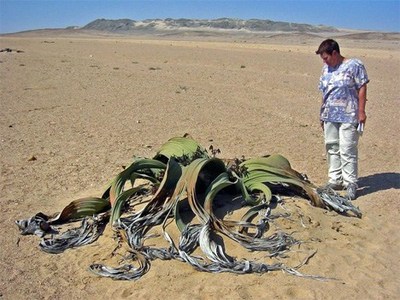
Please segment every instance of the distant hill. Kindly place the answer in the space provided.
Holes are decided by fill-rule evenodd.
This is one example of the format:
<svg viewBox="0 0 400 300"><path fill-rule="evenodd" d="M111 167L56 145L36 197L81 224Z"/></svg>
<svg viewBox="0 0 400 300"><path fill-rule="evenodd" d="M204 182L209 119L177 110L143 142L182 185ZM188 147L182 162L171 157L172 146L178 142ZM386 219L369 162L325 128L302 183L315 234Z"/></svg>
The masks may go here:
<svg viewBox="0 0 400 300"><path fill-rule="evenodd" d="M270 39L277 40L290 38L291 43L304 43L308 40L330 37L355 40L400 41L400 32L380 32L345 29L339 29L331 26L306 24L276 21L255 19L248 20L229 18L222 18L209 20L205 19L188 19L184 18L176 19L168 18L166 19L150 19L138 21L129 19L119 19L115 20L105 19L97 19L82 27L72 26L56 29L52 28L32 30L0 35L1 36L50 36L52 35L61 36L155 36L158 38L202 38L219 39L224 38L265 39Z"/></svg>
<svg viewBox="0 0 400 300"><path fill-rule="evenodd" d="M128 19L109 20L105 19L98 19L82 27L83 30L93 30L113 33L126 34L138 32L164 32L180 30L222 30L237 31L260 32L266 31L299 32L309 32L313 33L328 32L336 32L339 30L329 26L304 24L266 20L254 19L247 20L227 18L222 18L210 20L198 19L174 19L169 18L165 19L149 19L141 21L137 21Z"/></svg>

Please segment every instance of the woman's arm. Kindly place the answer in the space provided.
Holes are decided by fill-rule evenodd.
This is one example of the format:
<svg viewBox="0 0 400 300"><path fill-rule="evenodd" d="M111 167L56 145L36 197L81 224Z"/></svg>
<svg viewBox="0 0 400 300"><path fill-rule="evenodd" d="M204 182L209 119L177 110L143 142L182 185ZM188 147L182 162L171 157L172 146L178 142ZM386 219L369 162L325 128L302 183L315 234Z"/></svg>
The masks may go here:
<svg viewBox="0 0 400 300"><path fill-rule="evenodd" d="M367 98L367 84L365 84L359 89L358 94L359 102L358 121L361 123L365 123L367 118L365 110Z"/></svg>

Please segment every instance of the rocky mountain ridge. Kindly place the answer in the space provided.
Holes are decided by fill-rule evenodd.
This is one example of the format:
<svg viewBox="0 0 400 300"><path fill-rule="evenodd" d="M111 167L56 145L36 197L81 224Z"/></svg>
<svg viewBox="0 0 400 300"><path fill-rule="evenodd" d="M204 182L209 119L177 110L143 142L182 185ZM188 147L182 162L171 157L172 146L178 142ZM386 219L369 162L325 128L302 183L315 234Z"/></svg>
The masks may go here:
<svg viewBox="0 0 400 300"><path fill-rule="evenodd" d="M149 19L141 21L126 19L111 20L109 19L97 19L80 28L86 30L94 30L106 32L121 33L133 33L139 31L150 31L154 32L158 31L191 30L222 30L256 32L273 31L292 32L309 32L313 33L326 32L338 32L338 29L330 26L318 25L313 25L296 23L276 21L256 19L242 20L243 19L223 18L209 20L207 19L184 19L186 18L176 19L168 18L166 19Z"/></svg>

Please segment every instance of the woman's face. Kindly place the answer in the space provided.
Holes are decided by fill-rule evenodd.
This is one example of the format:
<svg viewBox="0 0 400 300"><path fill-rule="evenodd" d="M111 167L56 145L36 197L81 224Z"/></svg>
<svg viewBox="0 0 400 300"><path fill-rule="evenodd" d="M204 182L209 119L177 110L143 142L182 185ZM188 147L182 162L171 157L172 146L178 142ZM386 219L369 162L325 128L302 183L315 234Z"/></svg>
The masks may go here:
<svg viewBox="0 0 400 300"><path fill-rule="evenodd" d="M333 67L337 65L339 62L339 57L338 52L334 50L331 55L325 52L320 55L320 56L324 63L328 65L329 67Z"/></svg>

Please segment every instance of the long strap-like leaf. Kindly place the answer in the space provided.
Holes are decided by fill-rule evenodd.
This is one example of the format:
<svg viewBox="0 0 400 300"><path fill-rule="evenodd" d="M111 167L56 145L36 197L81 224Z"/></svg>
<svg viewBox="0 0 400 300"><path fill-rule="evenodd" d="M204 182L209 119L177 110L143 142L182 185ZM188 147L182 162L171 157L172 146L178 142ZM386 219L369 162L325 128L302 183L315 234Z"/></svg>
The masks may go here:
<svg viewBox="0 0 400 300"><path fill-rule="evenodd" d="M140 158L135 160L131 165L115 177L111 185L110 192L110 202L112 206L113 206L117 198L123 191L124 186L127 180L131 179L133 173L136 173L140 171L146 174L151 172L151 169L160 169L165 170L166 166L165 164L157 160Z"/></svg>
<svg viewBox="0 0 400 300"><path fill-rule="evenodd" d="M190 160L201 157L207 158L209 157L206 150L199 144L191 138L187 137L175 137L170 139L162 145L157 153L154 158L155 159L165 162L172 157L181 158L185 156Z"/></svg>

